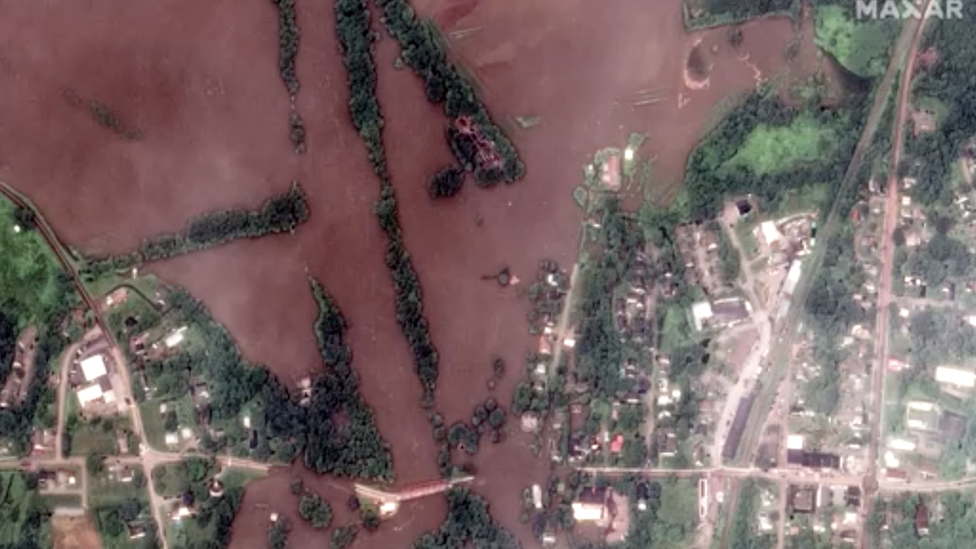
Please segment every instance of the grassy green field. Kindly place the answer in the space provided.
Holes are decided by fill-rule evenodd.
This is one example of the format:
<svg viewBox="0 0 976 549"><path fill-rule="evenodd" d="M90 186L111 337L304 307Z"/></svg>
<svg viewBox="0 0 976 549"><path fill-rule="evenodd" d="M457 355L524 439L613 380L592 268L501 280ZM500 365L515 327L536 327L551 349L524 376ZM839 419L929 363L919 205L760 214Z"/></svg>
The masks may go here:
<svg viewBox="0 0 976 549"><path fill-rule="evenodd" d="M789 126L780 126L760 125L748 135L741 148L723 167L744 166L761 175L782 172L800 164L816 162L833 154L837 140L835 130L818 122L810 115L804 114L799 116Z"/></svg>
<svg viewBox="0 0 976 549"><path fill-rule="evenodd" d="M66 432L70 438L69 454L73 456L83 456L93 453L109 455L114 455L118 453L118 447L116 435L116 430L128 428L129 424L125 418L112 418L90 422L83 420L80 416L80 405L75 392L69 392L66 396Z"/></svg>
<svg viewBox="0 0 976 549"><path fill-rule="evenodd" d="M86 284L86 285L93 296L104 296L121 285L129 286L130 292L130 297L134 297L131 294L131 288L135 288L148 298L153 299L158 286L158 279L153 275L141 275L137 278L123 277L114 274L110 274Z"/></svg>
<svg viewBox="0 0 976 549"><path fill-rule="evenodd" d="M151 400L140 404L140 413L142 418L144 431L145 441L148 446L157 450L165 450L165 430L163 424L163 418L160 412L160 401Z"/></svg>
<svg viewBox="0 0 976 549"><path fill-rule="evenodd" d="M883 74L888 62L887 53L898 31L898 22L886 20L854 21L851 6L835 5L817 6L815 13L815 42L820 48L829 53L845 68L856 75L863 77L875 77Z"/></svg>
<svg viewBox="0 0 976 549"><path fill-rule="evenodd" d="M0 271L0 295L6 300L5 312L18 318L21 327L26 326L31 320L42 319L60 297L55 281L58 268L55 256L46 245L41 236L35 231L15 231L14 206L5 199L0 199Z"/></svg>
<svg viewBox="0 0 976 549"><path fill-rule="evenodd" d="M662 323L659 347L662 352L667 353L686 344L691 341L693 328L689 320L689 312L679 305L669 305L664 313L664 317Z"/></svg>
<svg viewBox="0 0 976 549"><path fill-rule="evenodd" d="M655 545L655 549L682 549L688 546L691 537L695 529L698 512L698 496L697 481L685 479L662 482L661 501L666 503L658 510L657 519L654 525L654 539L662 541Z"/></svg>
<svg viewBox="0 0 976 549"><path fill-rule="evenodd" d="M82 506L81 496L76 494L43 494L45 495L40 495L38 499L45 504L48 508L53 509L57 507L71 507L76 508Z"/></svg>
<svg viewBox="0 0 976 549"><path fill-rule="evenodd" d="M802 212L817 212L827 197L828 188L827 184L812 184L806 186L787 189L780 193L775 203L771 204L763 216L774 219Z"/></svg>
<svg viewBox="0 0 976 549"><path fill-rule="evenodd" d="M28 490L23 476L18 472L5 472L0 474L0 547L13 546L20 540L24 521L33 502L34 493Z"/></svg>

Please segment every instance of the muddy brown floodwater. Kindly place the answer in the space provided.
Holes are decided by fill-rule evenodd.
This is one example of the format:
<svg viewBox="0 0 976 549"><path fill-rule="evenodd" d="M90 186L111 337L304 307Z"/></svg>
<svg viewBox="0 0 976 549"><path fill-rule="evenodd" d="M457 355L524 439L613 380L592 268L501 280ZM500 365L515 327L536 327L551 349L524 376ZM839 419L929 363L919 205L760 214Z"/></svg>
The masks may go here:
<svg viewBox="0 0 976 549"><path fill-rule="evenodd" d="M392 284L384 264L385 241L370 210L379 191L361 142L348 120L346 77L336 45L332 2L297 2L302 33L297 106L306 124L308 153L296 157L287 138L288 97L278 75L277 12L267 0L194 2L190 0L69 2L0 0L0 178L28 194L69 244L93 255L133 249L144 237L181 228L188 218L220 207L254 207L298 178L309 196L312 218L293 235L279 235L151 265L150 271L200 297L240 343L248 359L265 365L288 382L322 367L311 327L316 314L305 272L323 281L351 323L348 335L366 399L375 410L380 430L393 448L398 487L437 478L436 451L420 403L421 391L406 344L394 317ZM540 259L553 259L568 267L574 260L580 219L570 191L580 182L580 169L597 148L622 145L631 131L649 135L643 150L654 157L654 185L662 197L674 196L688 154L720 111L715 104L754 88L759 80L781 75L785 83L798 82L821 68L808 23L797 37L789 20L766 19L742 25L743 42L733 50L726 29L685 34L678 0L488 2L417 0L418 12L433 17L444 30L453 54L470 70L496 120L506 125L528 168L525 181L484 191L470 184L455 199L434 204L426 194L424 180L451 160L442 132L447 121L439 106L427 104L419 79L392 66L399 47L384 32L377 48L380 100L386 116L386 145L407 243L424 288L426 311L442 362L437 402L449 421L468 419L476 403L485 400L493 355L505 358L510 371L492 395L507 407L531 342L527 332L524 295ZM545 480L549 462L531 456L528 436L513 433L501 446L486 443L471 463L478 469L474 489L488 498L495 516L529 545L532 533L518 521L520 489ZM297 503L288 490L290 477L300 475L330 499L341 523L350 484L296 470L283 469L249 487L231 546L262 549L271 509L295 518ZM376 534L362 538L356 547L402 547L444 519L442 497L408 504ZM143 138L132 142L95 123L89 107L94 100L109 109L126 128L137 129ZM329 538L295 521L294 548L321 547ZM505 289L481 278L507 266L523 283ZM539 116L539 125L522 131L507 121L517 116ZM691 90L684 70L695 43L698 49ZM784 47L796 37L801 48L790 63L785 63Z"/></svg>

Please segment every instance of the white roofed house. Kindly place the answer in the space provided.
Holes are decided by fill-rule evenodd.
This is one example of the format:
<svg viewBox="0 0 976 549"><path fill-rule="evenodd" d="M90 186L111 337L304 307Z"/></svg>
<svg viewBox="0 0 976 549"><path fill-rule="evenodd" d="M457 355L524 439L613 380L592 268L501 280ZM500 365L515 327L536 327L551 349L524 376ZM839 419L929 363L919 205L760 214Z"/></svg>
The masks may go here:
<svg viewBox="0 0 976 549"><path fill-rule="evenodd" d="M167 349L171 349L180 345L184 341L187 329L185 325L168 334L163 341L164 344Z"/></svg>
<svg viewBox="0 0 976 549"><path fill-rule="evenodd" d="M589 522L604 523L607 518L607 499L608 495L607 488L603 487L597 488L589 487L582 490L577 500L572 505L574 519L578 522Z"/></svg>
<svg viewBox="0 0 976 549"><path fill-rule="evenodd" d="M976 373L971 370L948 366L938 366L935 371L935 380L941 386L943 390L949 393L966 394L970 393L976 386Z"/></svg>

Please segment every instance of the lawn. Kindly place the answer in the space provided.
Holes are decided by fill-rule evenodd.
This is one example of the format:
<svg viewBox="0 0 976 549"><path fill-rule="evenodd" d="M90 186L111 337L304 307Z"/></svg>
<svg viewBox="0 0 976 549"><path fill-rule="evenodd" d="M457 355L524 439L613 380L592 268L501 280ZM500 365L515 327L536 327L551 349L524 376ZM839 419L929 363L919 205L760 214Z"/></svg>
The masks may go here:
<svg viewBox="0 0 976 549"><path fill-rule="evenodd" d="M202 485L212 477L214 470L206 460L196 460L194 465L174 464L156 468L153 473L153 481L160 492L177 495L186 491L198 492L205 489ZM196 518L166 524L165 534L172 548L195 547L204 544L217 536L218 520L210 520L202 521ZM262 477L259 473L241 469L226 469L219 476L227 490L242 488L251 480ZM219 503L218 499L204 498L207 502L202 505L212 508ZM224 496L225 499L219 502L226 505L228 496Z"/></svg>
<svg viewBox="0 0 976 549"><path fill-rule="evenodd" d="M673 350L686 344L692 339L692 332L693 328L689 320L689 312L682 306L675 304L670 304L665 310L661 328L661 333L659 345L661 352L668 353Z"/></svg>
<svg viewBox="0 0 976 549"><path fill-rule="evenodd" d="M758 126L748 135L736 154L723 165L723 170L737 166L749 167L754 173L761 175L772 174L789 170L800 164L819 162L833 155L837 140L836 132L833 128L822 124L809 114L805 113L796 117L791 124L780 126L762 124Z"/></svg>
<svg viewBox="0 0 976 549"><path fill-rule="evenodd" d="M145 442L149 447L158 450L165 450L165 429L163 423L163 417L160 411L160 401L152 400L140 404L140 412L143 423Z"/></svg>
<svg viewBox="0 0 976 549"><path fill-rule="evenodd" d="M45 494L38 497L39 501L43 502L48 508L52 509L59 507L77 508L82 506L81 496L76 494Z"/></svg>
<svg viewBox="0 0 976 549"><path fill-rule="evenodd" d="M81 422L71 437L71 450L70 455L75 456L85 456L91 453L107 455L118 455L118 448L114 432L106 432L85 422Z"/></svg>
<svg viewBox="0 0 976 549"><path fill-rule="evenodd" d="M20 540L24 521L33 502L34 493L29 491L22 475L18 472L5 472L0 474L0 547L15 546Z"/></svg>
<svg viewBox="0 0 976 549"><path fill-rule="evenodd" d="M815 8L815 42L820 48L829 53L845 68L857 76L866 77L877 77L885 72L888 62L888 51L899 29L899 22L884 20L858 21L853 20L851 5L826 5Z"/></svg>
<svg viewBox="0 0 976 549"><path fill-rule="evenodd" d="M129 540L124 527L124 516L128 515L136 520L144 520L151 521L148 492L132 483L123 483L110 480L104 477L91 479L92 485L90 491L90 507L103 544L103 549L144 549L147 545L147 539Z"/></svg>
<svg viewBox="0 0 976 549"><path fill-rule="evenodd" d="M659 540L654 549L682 549L688 546L690 538L695 530L698 514L698 502L697 481L684 479L662 482L661 502L667 502L659 509L654 526L654 539Z"/></svg>
<svg viewBox="0 0 976 549"><path fill-rule="evenodd" d="M29 321L44 319L60 298L56 278L59 269L55 257L42 238L36 231L21 229L17 232L13 205L5 199L0 199L0 282L0 294L6 301L5 312L17 318L19 327L23 328Z"/></svg>
<svg viewBox="0 0 976 549"><path fill-rule="evenodd" d="M93 453L109 455L118 455L118 448L116 434L117 430L128 428L129 424L126 418L96 418L89 422L80 417L80 407L75 392L69 392L66 396L66 406L65 410L66 424L66 432L70 439L70 444L67 450L71 456L83 456Z"/></svg>
<svg viewBox="0 0 976 549"><path fill-rule="evenodd" d="M786 189L779 193L775 202L769 205L764 217L775 219L802 212L817 212L827 197L828 186L824 184L812 184L799 187Z"/></svg>
<svg viewBox="0 0 976 549"><path fill-rule="evenodd" d="M165 444L166 424L166 418L160 412L161 405L165 403L167 410L166 415L175 413L177 425L177 433L187 426L197 433L198 427L195 410L188 395L177 399L151 399L140 404L140 410L147 444L154 449L163 450L171 449ZM183 443L182 437L179 444Z"/></svg>
<svg viewBox="0 0 976 549"><path fill-rule="evenodd" d="M266 475L249 469L229 468L224 470L219 476L220 479L224 484L227 489L239 487L244 487L248 482L266 477Z"/></svg>

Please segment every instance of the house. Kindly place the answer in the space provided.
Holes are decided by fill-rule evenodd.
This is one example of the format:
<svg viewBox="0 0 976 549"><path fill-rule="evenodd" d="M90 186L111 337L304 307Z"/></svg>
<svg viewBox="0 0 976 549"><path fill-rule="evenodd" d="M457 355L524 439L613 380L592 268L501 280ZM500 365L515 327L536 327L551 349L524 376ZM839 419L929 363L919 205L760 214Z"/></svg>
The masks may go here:
<svg viewBox="0 0 976 549"><path fill-rule="evenodd" d="M548 339L544 336L540 336L538 344L538 353L542 355L552 355L552 346Z"/></svg>
<svg viewBox="0 0 976 549"><path fill-rule="evenodd" d="M713 313L711 305L708 301L703 301L694 304L692 307L692 313L694 325L697 331L701 331L706 324L713 318Z"/></svg>
<svg viewBox="0 0 976 549"><path fill-rule="evenodd" d="M816 494L817 490L815 486L801 486L791 485L789 489L790 493L789 498L791 510L795 513L811 513L815 511L816 507Z"/></svg>
<svg viewBox="0 0 976 549"><path fill-rule="evenodd" d="M609 495L607 487L587 487L582 490L577 500L572 505L574 519L578 522L600 522L604 521L607 515L607 500Z"/></svg>
<svg viewBox="0 0 976 549"><path fill-rule="evenodd" d="M939 478L939 470L938 466L931 464L923 464L918 466L918 471L923 479L928 480L933 480Z"/></svg>
<svg viewBox="0 0 976 549"><path fill-rule="evenodd" d="M918 537L925 537L929 532L929 512L923 501L916 506L915 521L915 532Z"/></svg>
<svg viewBox="0 0 976 549"><path fill-rule="evenodd" d="M147 535L147 529L144 523L128 522L130 523L126 523L126 529L127 535L129 540L135 540L143 538Z"/></svg>
<svg viewBox="0 0 976 549"><path fill-rule="evenodd" d="M941 411L937 404L925 401L909 401L906 405L906 419L905 423L908 429L912 430L931 431L935 432L938 428L940 415Z"/></svg>
<svg viewBox="0 0 976 549"><path fill-rule="evenodd" d="M972 390L976 385L976 375L973 371L947 366L940 366L936 368L935 377L936 382L951 389L966 390Z"/></svg>
<svg viewBox="0 0 976 549"><path fill-rule="evenodd" d="M163 341L164 345L167 349L171 349L177 347L184 341L187 330L187 326L181 326L165 336Z"/></svg>
<svg viewBox="0 0 976 549"><path fill-rule="evenodd" d="M106 309L110 309L118 305L124 304L128 297L128 289L123 286L112 291L104 300L104 305Z"/></svg>
<svg viewBox="0 0 976 549"><path fill-rule="evenodd" d="M134 478L135 474L133 469L127 466L121 468L118 472L118 480L125 483L132 482Z"/></svg>
<svg viewBox="0 0 976 549"><path fill-rule="evenodd" d="M622 452L624 444L624 437L622 434L618 434L613 437L610 443L610 452L614 455L618 455Z"/></svg>
<svg viewBox="0 0 976 549"><path fill-rule="evenodd" d="M189 394L195 406L200 407L210 402L211 396L208 384L204 382L198 382L198 383L191 385L189 389Z"/></svg>
<svg viewBox="0 0 976 549"><path fill-rule="evenodd" d="M903 360L893 357L889 358L888 365L888 370L892 372L899 372L904 370L910 367Z"/></svg>
<svg viewBox="0 0 976 549"><path fill-rule="evenodd" d="M748 199L740 199L735 202L735 206L739 217L742 218L747 216L753 211L753 207Z"/></svg>
<svg viewBox="0 0 976 549"><path fill-rule="evenodd" d="M966 432L968 422L967 417L959 414L944 410L939 419L939 425L938 429L943 442L958 442L962 439Z"/></svg>
<svg viewBox="0 0 976 549"><path fill-rule="evenodd" d="M791 465L796 465L808 468L821 469L840 469L840 459L837 455L826 453L787 449L787 463Z"/></svg>
<svg viewBox="0 0 976 549"><path fill-rule="evenodd" d="M650 497L650 488L647 481L642 481L637 484L636 489L637 507L639 511L645 511L647 508L647 503Z"/></svg>
<svg viewBox="0 0 976 549"><path fill-rule="evenodd" d="M674 457L677 453L678 447L677 434L675 428L663 428L658 430L656 437L657 451L658 456L663 457Z"/></svg>
<svg viewBox="0 0 976 549"><path fill-rule="evenodd" d="M764 241L768 247L772 247L783 239L783 235L777 227L775 223L771 221L766 221L760 224L760 231Z"/></svg>
<svg viewBox="0 0 976 549"><path fill-rule="evenodd" d="M955 283L950 281L945 283L942 288L942 298L948 301L954 301L956 296L956 288Z"/></svg>
<svg viewBox="0 0 976 549"><path fill-rule="evenodd" d="M885 478L890 481L895 482L906 482L908 479L908 475L906 471L899 469L885 469Z"/></svg>
<svg viewBox="0 0 976 549"><path fill-rule="evenodd" d="M209 485L209 495L213 498L218 498L224 496L225 487L223 483L218 479L215 478Z"/></svg>

